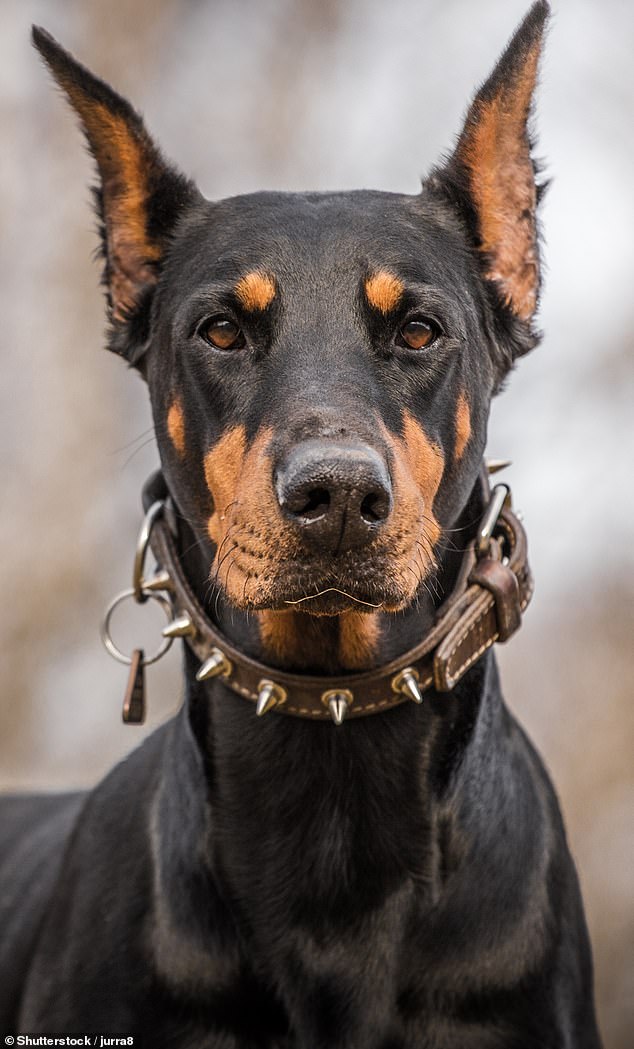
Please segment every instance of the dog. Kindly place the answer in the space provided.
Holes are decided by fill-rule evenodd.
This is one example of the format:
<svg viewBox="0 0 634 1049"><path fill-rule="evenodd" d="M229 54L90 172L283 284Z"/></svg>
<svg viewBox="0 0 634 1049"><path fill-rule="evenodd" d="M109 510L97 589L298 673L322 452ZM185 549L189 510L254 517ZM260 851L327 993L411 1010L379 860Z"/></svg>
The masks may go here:
<svg viewBox="0 0 634 1049"><path fill-rule="evenodd" d="M138 601L162 590L173 615L165 634L184 637L185 700L179 712L88 793L49 797L16 796L3 799L0 874L0 1026L5 1032L106 1036L121 1044L216 1049L563 1049L600 1047L593 1003L591 955L578 885L553 788L539 758L503 701L491 645L514 634L532 591L523 533L503 485L490 492L482 468L490 403L517 359L538 343L534 322L540 287L537 212L541 188L528 126L548 5L538 0L472 103L455 149L412 196L379 192L259 193L211 203L165 160L131 105L83 67L40 28L32 31L35 45L77 114L96 163L110 346L148 382L162 469L145 489L146 535L160 567L153 578L138 570ZM125 705L129 720L143 717L142 653L136 653Z"/></svg>

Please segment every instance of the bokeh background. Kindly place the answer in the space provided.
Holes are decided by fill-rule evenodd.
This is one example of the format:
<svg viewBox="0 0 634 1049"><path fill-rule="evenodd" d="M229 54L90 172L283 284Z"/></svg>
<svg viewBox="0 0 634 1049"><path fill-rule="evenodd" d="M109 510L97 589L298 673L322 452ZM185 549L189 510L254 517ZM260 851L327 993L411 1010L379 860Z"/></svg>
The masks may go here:
<svg viewBox="0 0 634 1049"><path fill-rule="evenodd" d="M0 9L0 311L3 341L0 387L0 493L0 787L49 788L90 784L179 704L179 659L175 651L149 672L150 718L146 729L123 728L119 713L126 672L99 647L98 623L109 596L129 583L141 484L157 460L142 381L102 349L103 305L91 256L97 244L87 190L93 174L75 125L28 43L28 24L39 21L140 108L165 150L213 198L262 188L303 189L371 187L416 193L419 176L451 146L473 88L484 78L529 4L523 0L170 0L3 0ZM508 701L543 753L557 785L582 883L595 953L598 1004L607 1049L630 1049L634 1030L632 852L633 663L634 351L633 243L634 7L628 0L556 0L538 97L539 150L553 183L543 207L547 270L541 315L545 343L519 367L491 416L489 454L512 458L511 482L529 532L537 591L523 631L500 655ZM118 621L120 643L153 645L161 619Z"/></svg>

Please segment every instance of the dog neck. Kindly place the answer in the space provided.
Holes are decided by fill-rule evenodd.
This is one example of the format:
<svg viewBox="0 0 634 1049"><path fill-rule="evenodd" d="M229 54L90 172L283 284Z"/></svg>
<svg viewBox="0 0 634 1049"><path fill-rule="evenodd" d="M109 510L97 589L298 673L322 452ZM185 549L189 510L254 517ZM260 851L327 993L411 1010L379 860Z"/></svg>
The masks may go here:
<svg viewBox="0 0 634 1049"><path fill-rule="evenodd" d="M232 957L237 976L246 963L237 944L247 942L263 985L286 986L288 972L312 985L316 973L299 971L307 957L330 968L327 946L332 930L343 924L350 930L335 962L352 972L358 952L381 961L382 973L355 975L355 995L376 997L378 988L392 985L394 958L383 958L384 945L407 935L404 919L414 896L431 907L442 898L445 884L465 860L460 806L469 804L470 786L490 749L491 735L501 735L502 706L493 656L488 652L449 693L427 692L422 707L407 702L378 717L361 718L341 727L278 715L255 718L252 704L240 699L220 680L196 681L197 658L185 645L186 704L170 729L171 741L159 797L161 837L155 844L161 899L179 899L178 923L196 942L215 943L220 912L214 902L219 892L241 930L223 926L223 965ZM436 602L425 594L417 607L381 631L380 660L404 651L432 625ZM174 938L174 916L159 914L156 926L156 959L167 980L176 979L183 952ZM265 655L257 622L231 614L220 605L220 627L255 658ZM298 1027L310 1021L310 1008L300 994L296 1001L283 1001L283 1011ZM485 811L494 811L504 793L492 772L489 783L478 787ZM191 581L202 567L183 530L180 550ZM207 966L212 987L216 963L204 947L191 982L200 988ZM339 623L316 621L315 640L337 639ZM461 557L443 558L440 580L449 588ZM213 872L208 892L200 896L201 858L204 870ZM173 797L188 797L186 827ZM191 901L182 884L190 877L198 888ZM455 527L478 515L467 505ZM311 942L309 955L296 944Z"/></svg>
<svg viewBox="0 0 634 1049"><path fill-rule="evenodd" d="M397 957L408 935L407 916L414 904L427 910L442 904L448 883L462 885L461 869L470 859L464 816L477 792L484 849L493 849L491 838L505 794L499 768L489 756L498 754L504 717L493 654L488 652L448 694L427 693L424 706L404 704L379 717L362 718L341 727L278 715L256 718L251 704L240 700L220 681L196 682L196 658L185 646L187 702L170 730L171 742L163 768L156 827L162 828L155 844L159 900L178 900L178 914L157 914L155 947L157 962L167 981L182 989L185 976L196 995L215 988L219 961L214 944L222 943L223 979L237 982L245 972L257 972L257 984L273 1010L283 987L300 987L280 1004L281 1025L288 1016L295 1027L318 1022L312 1013L313 989L320 972L342 971L355 977L348 992L358 998L358 1017L374 1014L366 1005L371 1001L381 1015L390 1005L376 1000L395 983ZM192 958L182 941L202 944L191 978L186 977ZM331 945L338 929L347 930L333 957ZM363 1031L357 1044L370 1044L371 1031ZM370 961L361 973L357 968L360 953Z"/></svg>

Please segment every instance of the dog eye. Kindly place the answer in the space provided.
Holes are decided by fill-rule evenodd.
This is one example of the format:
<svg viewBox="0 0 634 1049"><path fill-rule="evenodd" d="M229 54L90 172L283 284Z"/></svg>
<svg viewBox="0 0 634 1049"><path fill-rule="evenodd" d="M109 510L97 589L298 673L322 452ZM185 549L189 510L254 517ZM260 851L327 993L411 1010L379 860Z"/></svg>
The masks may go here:
<svg viewBox="0 0 634 1049"><path fill-rule="evenodd" d="M217 316L206 320L198 327L198 334L207 342L215 348L225 351L244 348L245 338L243 332L234 321L227 317Z"/></svg>
<svg viewBox="0 0 634 1049"><path fill-rule="evenodd" d="M429 318L416 318L409 321L402 326L398 332L397 341L400 345L404 345L413 350L420 350L429 346L438 338L441 333L439 327L434 321Z"/></svg>

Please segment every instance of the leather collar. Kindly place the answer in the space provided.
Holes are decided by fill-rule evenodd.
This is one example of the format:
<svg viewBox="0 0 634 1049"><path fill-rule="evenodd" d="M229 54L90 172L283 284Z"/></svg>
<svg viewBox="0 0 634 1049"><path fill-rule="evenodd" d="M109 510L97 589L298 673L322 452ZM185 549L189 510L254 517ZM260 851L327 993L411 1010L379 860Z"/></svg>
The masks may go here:
<svg viewBox="0 0 634 1049"><path fill-rule="evenodd" d="M441 693L451 690L464 674L496 641L505 641L520 627L521 617L532 596L533 584L527 560L526 534L517 516L512 512L510 490L506 485L498 485L490 492L485 469L481 481L483 504L487 506L479 531L466 548L455 589L438 609L434 625L418 644L389 663L366 672L327 676L285 672L249 657L234 646L205 614L185 575L177 552L168 491L161 473L151 476L143 491L149 542L158 566L155 578L142 579L143 555L140 564L139 585L144 593L165 591L175 616L164 632L166 637L183 637L201 664L196 677L201 681L215 677L236 694L256 704L258 715L271 711L316 720L332 718L338 725L347 717L352 718L379 713L406 701L422 702L424 692L432 688Z"/></svg>

